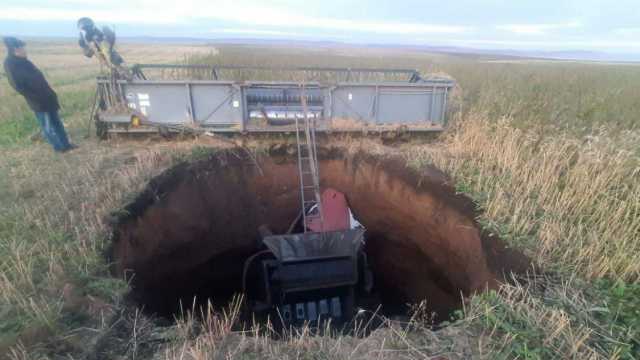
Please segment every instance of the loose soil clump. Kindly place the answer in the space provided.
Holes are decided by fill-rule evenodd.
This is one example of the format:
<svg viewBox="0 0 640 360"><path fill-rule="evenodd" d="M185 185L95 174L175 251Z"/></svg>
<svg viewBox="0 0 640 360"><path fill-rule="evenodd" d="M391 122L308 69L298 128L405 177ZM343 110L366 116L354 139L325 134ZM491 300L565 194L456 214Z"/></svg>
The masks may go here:
<svg viewBox="0 0 640 360"><path fill-rule="evenodd" d="M300 211L299 187L296 156L286 149L254 156L241 149L219 151L205 159L177 165L151 181L144 192L125 208L125 214L115 222L111 255L116 275L131 278L132 297L148 311L170 316L182 307L191 308L194 298L223 306L241 289L244 260L260 248L259 226L266 223L274 233L285 233ZM366 251L374 279L374 291L385 315L406 315L406 305L426 300L428 308L441 320L448 320L450 312L460 307L462 297L484 289L497 287L506 272L524 272L530 263L524 256L507 248L496 238L482 233L475 220L478 215L474 204L469 198L456 193L445 174L431 166L419 171L408 167L404 158L393 156L378 156L362 152L348 154L340 149L319 149L321 188L332 187L344 193L355 216L366 228Z"/></svg>

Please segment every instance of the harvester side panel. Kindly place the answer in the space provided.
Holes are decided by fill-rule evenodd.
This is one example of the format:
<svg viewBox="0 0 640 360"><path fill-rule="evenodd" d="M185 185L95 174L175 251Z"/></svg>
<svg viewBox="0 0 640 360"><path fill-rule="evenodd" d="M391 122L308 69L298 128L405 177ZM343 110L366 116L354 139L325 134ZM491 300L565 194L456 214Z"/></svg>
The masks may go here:
<svg viewBox="0 0 640 360"><path fill-rule="evenodd" d="M438 94L431 89L415 89L391 88L380 90L379 94L376 115L376 124L391 124L398 123L415 124L426 121L429 121L436 125L442 125L443 118L442 105L441 107L442 100L438 98Z"/></svg>
<svg viewBox="0 0 640 360"><path fill-rule="evenodd" d="M240 105L242 102L242 93L240 88L236 86L223 84L218 85L214 84L193 84L191 87L191 95L194 113L194 123L204 126L212 125L217 126L227 125L232 126L241 126L243 117L243 109Z"/></svg>
<svg viewBox="0 0 640 360"><path fill-rule="evenodd" d="M365 123L375 123L375 111L376 89L374 86L367 87L361 86L342 86L335 88L332 92L332 106L331 117L334 119L348 119L358 121Z"/></svg>
<svg viewBox="0 0 640 360"><path fill-rule="evenodd" d="M190 122L188 107L188 100L185 84L171 83L126 83L122 85L127 102L128 107L139 112L154 122L165 125L181 125Z"/></svg>
<svg viewBox="0 0 640 360"><path fill-rule="evenodd" d="M105 101L106 108L99 113L99 120L116 129L136 114L142 116L148 125L200 128L211 131L242 132L290 132L294 130L294 120L304 117L301 102L301 84L289 81L257 81L203 80L144 80L136 78L129 80L118 80L117 87L124 98L121 104ZM339 131L393 129L400 126L410 131L439 131L444 129L448 93L455 84L452 80L438 78L424 79L417 77L415 81L349 82L329 83L305 82L305 92L307 107L307 115L317 119L317 131L335 130ZM99 78L103 99L114 98L107 79ZM125 125L125 131L132 130Z"/></svg>

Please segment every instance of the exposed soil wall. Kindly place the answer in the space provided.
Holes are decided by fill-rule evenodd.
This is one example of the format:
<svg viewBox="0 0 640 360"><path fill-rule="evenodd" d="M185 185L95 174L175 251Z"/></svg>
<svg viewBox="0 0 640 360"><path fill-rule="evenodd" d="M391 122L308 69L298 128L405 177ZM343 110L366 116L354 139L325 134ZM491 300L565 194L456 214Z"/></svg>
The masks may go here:
<svg viewBox="0 0 640 360"><path fill-rule="evenodd" d="M243 260L259 248L258 225L267 224L276 233L284 233L300 210L296 158L286 153L261 155L254 159L241 150L219 152L205 160L177 166L152 181L144 192L127 207L128 215L121 218L114 227L113 258L118 275L133 275L134 296L150 310L165 313L175 312L179 299L189 308L194 295L201 299L210 298L220 303L226 302L231 294L240 291ZM387 309L426 299L431 309L446 318L446 313L459 306L461 296L497 285L503 271L523 271L527 266L527 259L503 247L498 239L483 237L476 223L474 205L468 198L456 194L444 174L434 168L427 168L421 173L408 168L403 158L378 157L364 153L345 156L339 149L321 151L320 173L322 187L332 187L346 194L353 213L367 229L366 250L374 275L375 289Z"/></svg>

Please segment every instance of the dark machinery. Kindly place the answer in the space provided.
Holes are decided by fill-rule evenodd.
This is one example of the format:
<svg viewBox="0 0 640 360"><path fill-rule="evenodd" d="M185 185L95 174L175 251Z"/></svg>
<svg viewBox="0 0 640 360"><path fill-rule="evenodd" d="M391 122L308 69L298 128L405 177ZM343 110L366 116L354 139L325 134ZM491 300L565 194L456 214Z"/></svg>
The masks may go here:
<svg viewBox="0 0 640 360"><path fill-rule="evenodd" d="M274 310L285 324L301 324L307 322L320 322L330 319L336 324L350 319L354 312L356 288L360 279L358 263L358 257L364 243L364 229L355 229L351 230L319 233L306 232L308 233L266 236L262 241L276 258L261 261L265 297L261 305L263 309Z"/></svg>

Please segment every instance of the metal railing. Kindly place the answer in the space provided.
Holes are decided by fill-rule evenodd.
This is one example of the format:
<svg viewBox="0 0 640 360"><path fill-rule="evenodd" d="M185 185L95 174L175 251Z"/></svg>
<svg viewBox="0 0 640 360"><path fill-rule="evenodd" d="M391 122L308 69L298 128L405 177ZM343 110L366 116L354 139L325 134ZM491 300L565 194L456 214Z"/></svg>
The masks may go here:
<svg viewBox="0 0 640 360"><path fill-rule="evenodd" d="M334 82L392 81L414 83L423 79L416 69L385 68L333 67L287 67L231 65L187 64L135 64L130 68L134 77L141 80L164 79L183 79L216 80L231 80L235 81L252 80L271 80L300 82L305 81Z"/></svg>

